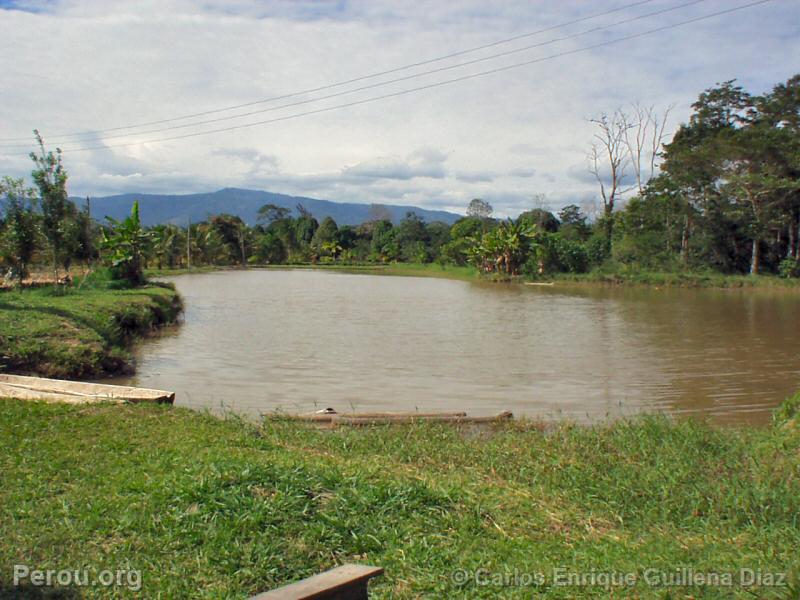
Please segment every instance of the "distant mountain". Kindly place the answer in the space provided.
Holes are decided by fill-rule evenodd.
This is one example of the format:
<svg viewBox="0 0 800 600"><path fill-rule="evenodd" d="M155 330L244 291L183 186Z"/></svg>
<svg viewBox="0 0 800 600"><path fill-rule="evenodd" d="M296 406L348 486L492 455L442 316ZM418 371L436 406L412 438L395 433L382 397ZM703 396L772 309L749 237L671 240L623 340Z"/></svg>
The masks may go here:
<svg viewBox="0 0 800 600"><path fill-rule="evenodd" d="M102 222L107 215L119 220L129 214L133 202L138 199L142 223L148 226L161 223L185 224L204 220L213 214L225 213L237 215L250 225L256 224L257 210L267 203L291 209L293 215L297 215L296 205L300 203L319 221L330 215L338 225L354 225L362 223L371 216L369 204L338 202L245 189L227 188L214 192L183 195L139 194L126 194L91 198L91 211L94 218ZM392 205L382 205L388 210L394 222L399 222L408 211L413 211L428 222L439 221L451 224L462 216L451 212L428 210L412 206ZM82 198L73 198L80 206L83 202Z"/></svg>

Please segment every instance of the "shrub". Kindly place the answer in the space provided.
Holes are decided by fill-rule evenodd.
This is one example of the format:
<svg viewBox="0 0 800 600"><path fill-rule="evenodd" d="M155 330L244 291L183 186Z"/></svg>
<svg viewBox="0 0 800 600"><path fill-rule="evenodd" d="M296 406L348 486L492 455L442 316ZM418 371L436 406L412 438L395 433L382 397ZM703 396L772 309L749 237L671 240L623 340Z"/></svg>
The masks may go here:
<svg viewBox="0 0 800 600"><path fill-rule="evenodd" d="M784 278L791 278L800 277L800 261L793 258L786 258L779 263L779 275Z"/></svg>

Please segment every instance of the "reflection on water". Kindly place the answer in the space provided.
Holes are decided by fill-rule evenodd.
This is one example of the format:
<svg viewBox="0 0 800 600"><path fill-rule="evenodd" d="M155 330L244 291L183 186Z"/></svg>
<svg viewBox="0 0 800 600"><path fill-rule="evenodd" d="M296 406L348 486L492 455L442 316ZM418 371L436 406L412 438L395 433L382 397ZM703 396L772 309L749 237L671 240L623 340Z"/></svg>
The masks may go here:
<svg viewBox="0 0 800 600"><path fill-rule="evenodd" d="M177 391L177 404L258 414L278 410L296 412L331 406L339 410L465 410L472 415L492 414L505 409L535 417L595 420L646 411L702 414L724 423L764 423L772 409L800 386L800 369L795 340L800 327L800 300L793 294L762 291L719 291L672 289L540 287L296 270L255 270L179 276L173 280L186 301L185 324L139 345L137 374L125 383Z"/></svg>

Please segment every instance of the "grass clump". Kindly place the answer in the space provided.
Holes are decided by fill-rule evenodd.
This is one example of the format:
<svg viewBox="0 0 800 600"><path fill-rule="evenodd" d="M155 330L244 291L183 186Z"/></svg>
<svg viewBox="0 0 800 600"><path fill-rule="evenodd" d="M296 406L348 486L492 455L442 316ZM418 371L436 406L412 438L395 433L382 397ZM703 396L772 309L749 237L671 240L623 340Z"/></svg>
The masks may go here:
<svg viewBox="0 0 800 600"><path fill-rule="evenodd" d="M434 423L325 431L288 420L268 420L259 425L162 406L73 407L0 400L0 593L13 591L7 579L15 563L43 568L129 568L141 571L144 597L242 598L350 561L382 565L387 574L372 585L374 598L530 598L533 592L549 598L625 596L652 597L789 597L798 591L800 522L800 431L780 426L759 430L715 429L706 424L649 417L586 428L563 425L548 431L517 421L483 432ZM787 573L787 587L654 587L643 580L645 568L669 574L680 568L739 574L742 569ZM633 587L558 586L552 577L558 567L577 572L637 573ZM545 581L532 587L457 580L456 571L487 574L542 573ZM127 589L81 589L87 597L125 596Z"/></svg>
<svg viewBox="0 0 800 600"><path fill-rule="evenodd" d="M0 292L0 362L6 370L54 377L81 378L121 372L129 368L128 347L134 339L162 325L174 322L182 309L181 299L173 287L161 284L132 289L118 289L117 283L103 278L102 274L86 280L84 286L62 289L48 287Z"/></svg>

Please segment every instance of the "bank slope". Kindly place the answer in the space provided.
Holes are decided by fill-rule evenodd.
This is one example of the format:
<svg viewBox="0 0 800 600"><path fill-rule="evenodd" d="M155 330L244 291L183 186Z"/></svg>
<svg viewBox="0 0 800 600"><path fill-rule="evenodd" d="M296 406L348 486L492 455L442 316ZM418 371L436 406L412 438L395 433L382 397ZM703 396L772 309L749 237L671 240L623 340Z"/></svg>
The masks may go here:
<svg viewBox="0 0 800 600"><path fill-rule="evenodd" d="M175 321L182 309L181 299L175 290L169 286L153 285L142 288L127 290L101 289L69 289L58 291L51 288L30 289L0 292L0 363L7 372L26 373L59 378L82 378L130 371L130 345L136 339L158 327Z"/></svg>

